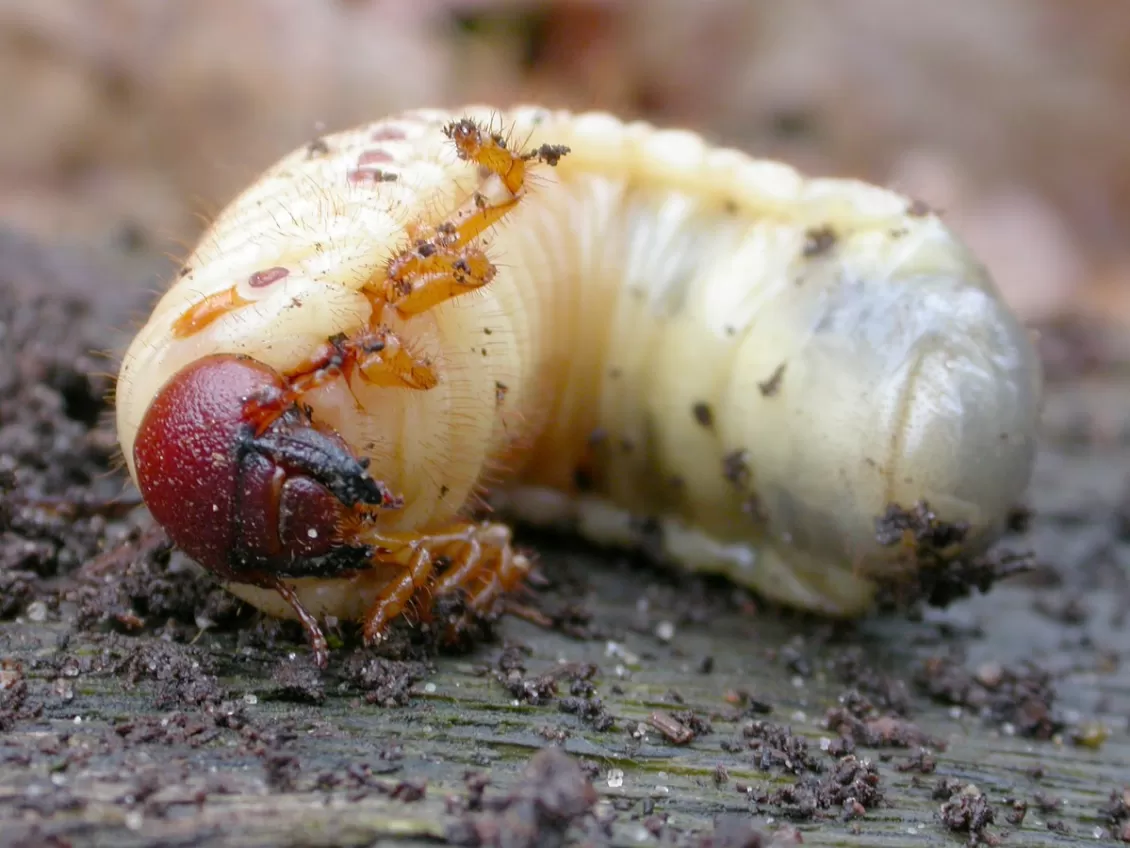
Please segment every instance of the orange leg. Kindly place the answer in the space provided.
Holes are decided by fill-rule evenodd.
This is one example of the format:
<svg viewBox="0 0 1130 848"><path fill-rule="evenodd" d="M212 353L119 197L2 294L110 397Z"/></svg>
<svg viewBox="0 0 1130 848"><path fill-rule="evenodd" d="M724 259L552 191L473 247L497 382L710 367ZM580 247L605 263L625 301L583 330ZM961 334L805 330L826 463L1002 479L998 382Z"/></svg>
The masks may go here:
<svg viewBox="0 0 1130 848"><path fill-rule="evenodd" d="M363 637L366 645L378 642L391 621L403 613L419 593L428 593L434 576L435 558L426 546L417 546L412 551L408 566L399 578L390 582L381 593L366 615L363 625Z"/></svg>
<svg viewBox="0 0 1130 848"><path fill-rule="evenodd" d="M478 587L468 591L466 596L467 612L461 621L452 624L448 633L453 635L469 624L473 616L482 614L491 609L504 593L514 590L529 572L530 564L525 555L514 553L508 545L503 549L494 568L488 571L479 570L459 585L464 587L478 578ZM441 594L437 586L436 593Z"/></svg>
<svg viewBox="0 0 1130 848"><path fill-rule="evenodd" d="M372 308L364 327L355 333L330 338L284 376L284 382L246 401L244 418L261 437L286 410L302 405L303 395L338 378L363 381L377 386L427 390L438 384L439 374L430 362L414 355L406 344L382 322L386 307L408 320L448 300L490 284L497 271L478 239L522 202L531 161L555 165L568 148L545 145L533 151L514 153L500 135L488 133L471 121L463 119L444 129L462 159L477 164L484 174L479 189L444 222L419 221L407 227L408 245L390 260L383 272L361 288ZM467 616L449 623L449 631L458 631L474 615L488 612L501 595L517 587L530 570L528 558L512 550L510 529L501 523L458 521L441 533L383 533L370 524L368 511L360 507L350 514L348 543L375 548L374 564L400 568L371 605L363 620L364 640L370 644L380 639L395 618L408 614L429 618L434 597L463 592L467 601ZM191 309L178 323L178 332L197 332L228 311L247 305L232 288ZM264 576L264 585L272 585L296 609L321 664L325 664L325 640L315 621L280 581Z"/></svg>
<svg viewBox="0 0 1130 848"><path fill-rule="evenodd" d="M365 287L368 291L406 316L420 314L447 300L489 284L495 273L495 268L484 251L473 245L474 240L518 206L525 189L528 162L536 160L553 166L569 151L566 147L545 145L532 151L517 153L508 149L502 135L489 133L468 118L445 126L444 132L454 143L460 158L478 165L488 174L496 177L502 186L485 184L450 219L434 226L420 221L408 228L410 244L388 262L385 277Z"/></svg>
<svg viewBox="0 0 1130 848"><path fill-rule="evenodd" d="M259 575L263 586L275 589L282 598L291 606L306 634L316 665L320 668L326 668L328 661L328 643L316 619L301 603L296 593L275 576Z"/></svg>
<svg viewBox="0 0 1130 848"><path fill-rule="evenodd" d="M432 534L403 533L384 534L368 529L359 531L358 541L379 548L378 560L406 566L404 573L386 586L367 614L362 630L367 645L379 640L393 619L402 614L409 603L423 593L429 599L467 589L478 580L493 588L489 593L482 590L468 591L472 612L484 613L497 596L516 587L529 570L527 558L512 551L510 530L506 525L492 522L475 523L464 521L456 524L449 531ZM436 575L437 564L446 560L442 575Z"/></svg>
<svg viewBox="0 0 1130 848"><path fill-rule="evenodd" d="M423 243L410 253L401 254L389 264L388 277L383 283L381 294L387 303L404 315L414 315L425 312L444 301L489 284L496 274L496 268L482 250L472 247L448 246L437 240Z"/></svg>
<svg viewBox="0 0 1130 848"><path fill-rule="evenodd" d="M303 395L341 376L349 380L356 376L373 385L427 390L438 384L438 376L431 364L410 354L397 336L386 328L363 330L351 337L340 335L331 338L288 374L287 388L249 398L244 410L244 419L256 426L256 435L260 435L287 409L300 402Z"/></svg>
<svg viewBox="0 0 1130 848"><path fill-rule="evenodd" d="M454 142L460 158L474 163L499 177L510 192L516 196L524 186L526 174L526 163L535 160L554 166L570 149L561 145L544 145L534 150L517 154L508 149L506 141L500 134L485 132L481 126L469 119L463 119L447 125L444 130L445 135Z"/></svg>

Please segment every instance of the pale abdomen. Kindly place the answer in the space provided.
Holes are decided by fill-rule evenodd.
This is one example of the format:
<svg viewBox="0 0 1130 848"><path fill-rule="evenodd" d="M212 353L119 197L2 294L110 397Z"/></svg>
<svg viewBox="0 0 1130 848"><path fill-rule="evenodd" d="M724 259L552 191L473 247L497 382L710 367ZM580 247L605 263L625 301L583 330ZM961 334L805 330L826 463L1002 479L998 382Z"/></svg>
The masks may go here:
<svg viewBox="0 0 1130 848"><path fill-rule="evenodd" d="M901 206L888 216L840 217L826 198L876 191L853 183L827 181L810 217L798 200L793 217L743 214L722 197L585 177L542 199L537 226L518 221L500 246L527 271L524 306L540 329L515 356L530 356L538 401L550 410L535 444L521 454L519 479L494 499L532 522L567 523L595 541L645 548L688 568L718 571L783 601L836 614L855 614L872 599L871 577L891 577L921 566L916 549L883 543L877 522L892 508L910 512L925 501L938 522L966 528L964 542L946 555L973 556L994 540L1027 485L1039 412L1040 368L1026 332L997 295L983 269L936 217ZM547 237L561 240L547 256Z"/></svg>
<svg viewBox="0 0 1130 848"><path fill-rule="evenodd" d="M898 195L854 181L806 180L787 167L707 145L698 137L598 115L472 109L398 116L336 136L286 157L223 213L131 348L119 386L119 430L131 474L133 439L149 400L178 369L211 353L247 355L287 374L330 335L356 333L371 317L364 290L384 280L391 258L404 255L408 222L441 220L484 187L481 170L457 158L441 128L461 115L507 131L514 143L565 145L571 150L555 167L535 170L512 212L474 241L499 271L490 285L408 318L389 317L390 326L436 367L440 382L426 391L330 381L303 398L318 421L336 430L381 481L403 496L404 509L378 518L383 530L426 533L469 513L485 496L528 520L568 522L592 540L646 547L688 568L721 571L771 597L831 614L863 611L873 588L867 578L921 566L915 545L880 545L875 522L893 505L907 511L926 500L941 523L968 526L948 555L973 555L992 539L1028 483L1039 411L1040 368L1029 339L978 265L936 217ZM201 301L232 287L250 303L180 340L171 329ZM247 287L257 273L278 266L289 274L271 289Z"/></svg>

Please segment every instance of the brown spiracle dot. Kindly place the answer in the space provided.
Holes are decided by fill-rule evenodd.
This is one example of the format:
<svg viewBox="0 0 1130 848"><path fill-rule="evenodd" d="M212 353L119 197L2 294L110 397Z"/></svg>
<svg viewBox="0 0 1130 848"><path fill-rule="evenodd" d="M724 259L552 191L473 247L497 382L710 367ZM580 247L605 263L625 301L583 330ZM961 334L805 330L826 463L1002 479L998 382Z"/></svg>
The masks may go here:
<svg viewBox="0 0 1130 848"><path fill-rule="evenodd" d="M270 268L258 271L249 276L248 283L251 288L264 288L286 278L289 274L289 269L279 266L275 266Z"/></svg>

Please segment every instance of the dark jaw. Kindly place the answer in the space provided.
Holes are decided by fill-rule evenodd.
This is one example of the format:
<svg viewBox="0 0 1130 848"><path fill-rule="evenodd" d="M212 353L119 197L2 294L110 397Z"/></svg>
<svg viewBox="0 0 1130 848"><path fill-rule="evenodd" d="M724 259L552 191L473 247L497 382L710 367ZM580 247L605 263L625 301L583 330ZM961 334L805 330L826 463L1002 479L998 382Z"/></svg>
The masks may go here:
<svg viewBox="0 0 1130 848"><path fill-rule="evenodd" d="M235 562L222 577L228 580L273 588L271 578L288 579L315 578L327 579L350 578L370 567L376 551L372 547L342 545L321 556L294 558L284 561L245 557Z"/></svg>

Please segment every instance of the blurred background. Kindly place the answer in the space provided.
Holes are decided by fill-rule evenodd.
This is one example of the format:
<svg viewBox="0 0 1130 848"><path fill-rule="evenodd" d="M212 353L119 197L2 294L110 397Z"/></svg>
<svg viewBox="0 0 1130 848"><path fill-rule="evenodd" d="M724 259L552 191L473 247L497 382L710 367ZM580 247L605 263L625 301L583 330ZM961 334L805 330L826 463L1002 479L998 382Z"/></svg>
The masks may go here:
<svg viewBox="0 0 1130 848"><path fill-rule="evenodd" d="M502 106L525 100L572 108L596 108L696 129L713 140L822 174L857 176L900 189L940 209L989 264L1010 301L1033 324L1099 316L1130 326L1130 3L1107 0L852 0L404 0L98 0L3 0L0 7L0 222L57 242L103 243L181 255L213 214L270 162L323 131L340 129L399 109L483 101Z"/></svg>

